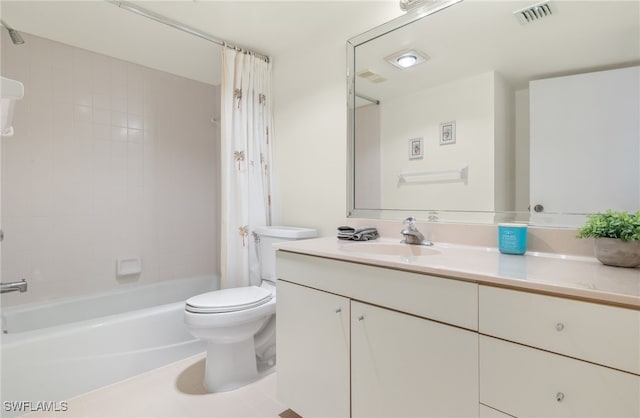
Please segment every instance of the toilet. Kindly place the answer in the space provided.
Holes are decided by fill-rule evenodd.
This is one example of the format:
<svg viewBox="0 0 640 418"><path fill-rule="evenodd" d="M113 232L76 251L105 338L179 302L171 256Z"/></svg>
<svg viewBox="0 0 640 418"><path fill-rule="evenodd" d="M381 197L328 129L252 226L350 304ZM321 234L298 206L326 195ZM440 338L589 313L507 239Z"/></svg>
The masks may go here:
<svg viewBox="0 0 640 418"><path fill-rule="evenodd" d="M260 285L223 289L194 296L186 301L184 316L185 324L191 334L207 343L207 348L204 387L208 392L222 392L232 390L252 382L273 371L275 366L275 314L276 310L275 263L276 250L273 244L280 242L312 238L318 234L315 229L279 226L267 226L255 228L258 239L257 246L261 280Z"/></svg>

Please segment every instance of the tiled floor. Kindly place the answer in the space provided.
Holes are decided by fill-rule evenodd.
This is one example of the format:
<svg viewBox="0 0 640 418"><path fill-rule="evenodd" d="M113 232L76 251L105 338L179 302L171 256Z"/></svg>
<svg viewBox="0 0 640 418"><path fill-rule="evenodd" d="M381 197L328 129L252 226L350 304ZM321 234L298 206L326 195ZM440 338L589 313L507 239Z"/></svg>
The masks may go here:
<svg viewBox="0 0 640 418"><path fill-rule="evenodd" d="M202 385L205 357L203 353L72 399L68 404L68 410L64 412L40 414L36 413L28 415L29 418L42 417L160 417L216 417L235 418L239 417L262 418L275 418L287 408L276 400L276 373L267 376L261 380L234 391L212 394L205 391Z"/></svg>

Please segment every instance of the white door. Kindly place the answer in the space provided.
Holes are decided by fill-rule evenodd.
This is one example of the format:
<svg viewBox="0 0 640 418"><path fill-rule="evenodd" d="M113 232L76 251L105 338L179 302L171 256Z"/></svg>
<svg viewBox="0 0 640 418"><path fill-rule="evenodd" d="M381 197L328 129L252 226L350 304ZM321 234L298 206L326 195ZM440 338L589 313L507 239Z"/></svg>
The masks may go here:
<svg viewBox="0 0 640 418"><path fill-rule="evenodd" d="M537 205L542 205L544 213L593 213L611 209L615 210L636 211L640 206L640 125L637 118L640 113L640 66L621 69L532 81L530 85L530 125L531 211Z"/></svg>

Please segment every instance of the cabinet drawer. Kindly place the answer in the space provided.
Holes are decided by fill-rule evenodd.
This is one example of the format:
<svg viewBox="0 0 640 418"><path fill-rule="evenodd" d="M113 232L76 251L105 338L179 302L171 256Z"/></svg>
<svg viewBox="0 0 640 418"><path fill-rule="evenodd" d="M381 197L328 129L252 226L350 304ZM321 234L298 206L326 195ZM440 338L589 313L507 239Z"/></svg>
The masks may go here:
<svg viewBox="0 0 640 418"><path fill-rule="evenodd" d="M486 286L479 286L479 332L490 335L601 364L634 373L640 374L640 311L536 294Z"/></svg>
<svg viewBox="0 0 640 418"><path fill-rule="evenodd" d="M284 280L381 306L477 331L478 303L478 284L397 270L280 251L278 251L276 267L278 278Z"/></svg>
<svg viewBox="0 0 640 418"><path fill-rule="evenodd" d="M536 349L485 336L480 336L480 402L516 417L640 417L640 377L629 373L619 371Z"/></svg>

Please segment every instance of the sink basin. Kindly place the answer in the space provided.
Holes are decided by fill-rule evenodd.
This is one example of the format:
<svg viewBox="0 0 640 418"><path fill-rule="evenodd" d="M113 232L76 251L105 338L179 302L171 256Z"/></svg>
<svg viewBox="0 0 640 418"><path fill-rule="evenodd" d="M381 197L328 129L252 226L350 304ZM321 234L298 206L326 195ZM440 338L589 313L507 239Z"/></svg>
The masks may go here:
<svg viewBox="0 0 640 418"><path fill-rule="evenodd" d="M411 257L432 255L441 253L438 250L428 246L413 245L400 243L387 243L365 242L354 242L352 243L346 243L341 246L341 250L352 253L376 255L377 256L396 256Z"/></svg>

